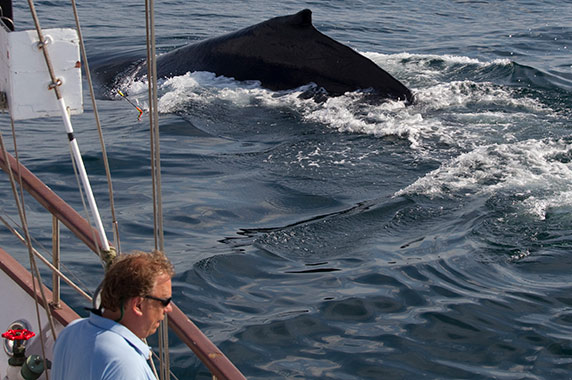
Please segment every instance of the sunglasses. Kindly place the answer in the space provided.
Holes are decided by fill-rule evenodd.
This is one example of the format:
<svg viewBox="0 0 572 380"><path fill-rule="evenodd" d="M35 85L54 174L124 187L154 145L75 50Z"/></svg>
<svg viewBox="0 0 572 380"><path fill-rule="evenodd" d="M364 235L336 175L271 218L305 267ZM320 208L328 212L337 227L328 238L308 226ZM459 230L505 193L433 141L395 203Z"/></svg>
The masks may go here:
<svg viewBox="0 0 572 380"><path fill-rule="evenodd" d="M172 299L172 297L166 298L160 298L149 295L144 296L142 297L145 298L150 299L158 301L162 304L163 307L167 307L170 303Z"/></svg>

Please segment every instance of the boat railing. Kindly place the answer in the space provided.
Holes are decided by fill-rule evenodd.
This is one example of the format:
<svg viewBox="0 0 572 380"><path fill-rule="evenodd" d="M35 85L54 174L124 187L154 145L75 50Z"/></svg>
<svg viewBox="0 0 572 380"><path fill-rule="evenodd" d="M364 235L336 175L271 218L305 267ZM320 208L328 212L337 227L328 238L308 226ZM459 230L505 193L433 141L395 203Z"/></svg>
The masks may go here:
<svg viewBox="0 0 572 380"><path fill-rule="evenodd" d="M6 152L6 158L0 153L0 168L9 174L11 170L15 178L21 179L21 186L28 193L53 216L52 229L52 248L53 260L50 264L50 261L34 250L34 254L52 270L52 298L50 303L55 309L60 302L60 278L87 299L92 298L59 270L59 234L60 224L64 225L91 250L101 256L102 250L101 239L97 230L92 227L87 220L61 198L21 163L16 160L13 156ZM202 363L208 368L214 379L245 379L241 372L232 363L180 309L177 305L173 303L173 310L169 314L168 325L184 344L188 346ZM18 234L13 229L13 233Z"/></svg>

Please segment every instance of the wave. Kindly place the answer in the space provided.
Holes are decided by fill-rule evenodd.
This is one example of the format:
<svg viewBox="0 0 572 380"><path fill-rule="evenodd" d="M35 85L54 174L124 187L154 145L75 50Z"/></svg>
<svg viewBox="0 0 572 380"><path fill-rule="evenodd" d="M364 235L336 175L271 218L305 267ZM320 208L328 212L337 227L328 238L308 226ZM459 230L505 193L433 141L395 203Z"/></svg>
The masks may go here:
<svg viewBox="0 0 572 380"><path fill-rule="evenodd" d="M404 53L389 55L372 52L362 53L378 64L382 65L397 76L404 75L411 81L422 86L443 82L469 80L477 82L492 82L509 86L524 87L532 87L537 89L558 90L569 90L572 86L572 81L559 74L553 74L504 58L483 61L479 59L464 56L444 55L433 55Z"/></svg>
<svg viewBox="0 0 572 380"><path fill-rule="evenodd" d="M555 208L563 207L568 208L572 207L572 165L572 143L569 138L555 140L530 140L508 144L495 144L479 147L467 153L462 154L444 163L437 169L427 174L402 190L396 192L395 196L423 195L432 198L459 198L471 196L503 194L513 196L512 201L514 205L518 204L521 212L537 215L541 219L545 219L548 212Z"/></svg>
<svg viewBox="0 0 572 380"><path fill-rule="evenodd" d="M178 113L189 119L202 118L210 133L243 139L249 136L268 136L268 142L279 133L273 125L284 123L284 112L294 114L298 129L288 129L288 133L298 133L309 125L322 127L339 133L369 136L377 139L402 140L418 156L440 162L439 168L397 193L436 196L471 194L501 190L519 191L551 182L551 195L547 198L538 193L539 199L535 204L522 205L542 216L559 197L568 198L561 186L570 185L572 177L552 175L550 171L562 165L545 154L566 155L568 146L570 106L557 102L544 90L516 86L520 78L538 78L540 72L505 59L484 62L474 58L445 55L417 55L406 53L389 55L365 53L372 60L412 86L417 102L409 107L399 100L373 104L363 92L352 92L342 96L320 99L304 96L315 88L311 85L289 91L275 92L262 88L258 82L240 82L205 72L197 72L161 81L159 107L162 113ZM144 82L134 82L130 88L131 95L145 94ZM533 202L534 191L527 202ZM319 159L317 152L311 159Z"/></svg>
<svg viewBox="0 0 572 380"><path fill-rule="evenodd" d="M275 92L262 88L258 82L240 82L205 72L197 72L161 81L160 111L164 113L192 114L198 110L204 110L207 114L212 104L226 104L229 112L250 107L265 107L269 109L289 109L301 115L302 119L310 123L317 123L340 132L355 133L381 137L394 136L408 141L414 149L431 150L436 146L444 146L465 149L491 142L491 135L499 142L513 133L518 134L517 127L531 115L538 119L551 119L560 111L551 107L552 103L543 99L541 93L522 92L521 88L504 84L507 77L513 76L518 65L506 59L484 62L466 57L401 54L387 55L368 53L369 57L396 76L412 84L417 101L413 106L407 106L402 102L389 101L379 104L370 102L366 93L358 92L348 93L343 96L317 99L305 95L314 89L312 85L289 91ZM144 82L134 82L129 89L130 94L136 97L145 93ZM550 121L541 120L541 127ZM495 81L482 81L488 78Z"/></svg>

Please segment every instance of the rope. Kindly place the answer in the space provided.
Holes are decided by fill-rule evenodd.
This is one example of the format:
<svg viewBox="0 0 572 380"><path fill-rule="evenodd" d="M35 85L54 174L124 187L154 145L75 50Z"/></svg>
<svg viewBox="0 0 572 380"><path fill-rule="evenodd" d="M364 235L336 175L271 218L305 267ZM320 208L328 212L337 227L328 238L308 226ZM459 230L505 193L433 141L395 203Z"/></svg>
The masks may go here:
<svg viewBox="0 0 572 380"><path fill-rule="evenodd" d="M159 376L157 372L156 366L153 360L152 359L153 357L157 359L158 360L160 360L159 356L153 351L151 351L151 357L147 360L150 362L150 366L153 372L158 379ZM179 380L177 376L171 371L170 372L170 376L176 380ZM147 344L146 338L142 340Z"/></svg>
<svg viewBox="0 0 572 380"><path fill-rule="evenodd" d="M161 179L160 151L158 113L156 63L155 59L156 55L153 0L146 0L147 45L149 89L151 162L152 170L155 243L155 248L164 251L164 242ZM78 34L83 61L86 68L85 72L89 87L95 119L99 134L110 195L110 203L114 229L114 235L118 250L120 251L118 224L116 218L110 172L105 146L90 73L78 16L75 0L71 0ZM61 81L57 79L47 49L45 49L45 41L35 9L33 0L28 0L29 7L34 21L40 42L38 46L42 49L51 80L50 89L53 89L64 114L66 113L60 88ZM16 200L21 217L25 237L23 238L28 246L31 265L37 281L39 281L39 272L34 257L39 255L46 264L69 284L74 284L48 262L32 247L23 205L23 192L21 196L22 203ZM165 320L160 331L160 345L161 379L167 379L171 372L169 366L167 322ZM55 331L51 317L48 312L53 335L55 339ZM11 173L14 194L17 194L15 182ZM0 134L0 142L5 155L6 151ZM77 176L76 162L72 159L75 171ZM42 286L41 291L45 303L45 297ZM70 124L68 134L72 135ZM82 293L83 297L89 297L86 293ZM101 239L107 239L103 233ZM36 303L37 313L40 312ZM40 335L43 336L40 325ZM18 236L22 236L14 230ZM20 187L22 192L21 178ZM42 339L42 349L44 344ZM34 280L34 289L36 285Z"/></svg>
<svg viewBox="0 0 572 380"><path fill-rule="evenodd" d="M61 274L61 278L65 281L75 290L81 295L85 297L86 299L91 300L92 296L90 295L89 286L62 262L60 262L61 267L65 270L68 276L73 277L73 280L65 276L62 271L55 271L56 274ZM9 221L4 218L5 217L0 216L0 220L21 242L25 244L25 240L16 229L17 228L11 226L10 223L21 229L17 222L7 214L4 208L2 208L2 212ZM46 254L43 255L36 249L34 249L34 254L51 269L54 267L45 257L45 255L50 254L50 250L46 248L43 244L32 236L30 237L33 242L33 245L40 248ZM85 292L82 288L87 289Z"/></svg>
<svg viewBox="0 0 572 380"><path fill-rule="evenodd" d="M50 59L49 54L47 49L42 49L45 59L48 70L52 83L52 87L55 93L58 100L62 98L61 92L58 85L58 79L56 78L52 63ZM44 48L46 44L46 41L43 35L40 25L39 19L34 5L33 0L28 0L28 3L37 32L39 40L38 47Z"/></svg>
<svg viewBox="0 0 572 380"><path fill-rule="evenodd" d="M103 158L107 179L113 228L115 245L117 253L121 252L120 240L119 236L118 223L115 212L114 193L111 178L111 174L101 125L97 106L94 91L92 79L83 38L76 4L76 0L71 0L76 26L80 44L80 48L85 68L85 73L90 93L95 121L99 135Z"/></svg>
<svg viewBox="0 0 572 380"><path fill-rule="evenodd" d="M62 279L73 289L89 301L93 299L70 279L45 258L42 254L35 249L33 249L33 254L49 267L52 272L56 274ZM19 240L25 244L25 238L15 229L0 215L0 220Z"/></svg>
<svg viewBox="0 0 572 380"><path fill-rule="evenodd" d="M154 226L155 238L155 249L164 251L163 213L162 206L160 151L159 125L158 108L157 79L154 8L154 0L146 0L145 5L146 13L147 68L148 72L149 100L150 130L151 165L152 169L153 193ZM160 378L163 380L169 379L170 372L169 346L168 337L168 318L167 315L161 323L159 329Z"/></svg>
<svg viewBox="0 0 572 380"><path fill-rule="evenodd" d="M70 146L81 165L81 177L89 197L89 201L96 218L96 223L101 236L104 251L110 251L109 247L97 208L85 170L82 163L77 142L73 136L73 131L67 110L60 89L61 81L56 78L53 66L48 51L37 14L34 5L33 0L27 0L36 29L39 40L38 48L41 48L48 71L51 79L51 85L48 87L53 90L58 102L68 135ZM54 340L56 339L56 334L53 319L45 296L39 271L34 256L23 204L24 199L22 181L20 176L21 203L19 205L19 211L27 245L29 254L30 264L33 276L33 288L36 300L35 304L36 308L36 316L39 324L42 352L45 361L46 356L44 336L40 320L40 315L38 301L36 291L36 280L40 286L40 292L44 303ZM16 141L13 118L12 120L12 130L14 141L14 147L16 154L16 161L19 162ZM7 157L7 153L2 142L4 156ZM13 188L15 188L15 184L11 175L11 180ZM46 372L46 378L49 380L49 376ZM11 173L11 167L8 171Z"/></svg>
<svg viewBox="0 0 572 380"><path fill-rule="evenodd" d="M25 242L29 252L30 268L32 270L33 280L33 288L35 297L37 297L35 280L42 284L41 279L33 253L33 247L29 231L25 209L24 190L23 181L21 175L21 170L18 170L18 182L20 189L19 199L17 195L16 195L15 182L11 166L8 164L9 171L11 179L11 183L16 199L16 201L25 237ZM13 139L14 155L18 166L20 165L19 154L17 147L14 119L11 119L11 126ZM47 316L54 339L56 338L55 325L53 321L51 313L48 312L48 307L45 308ZM7 158L7 151L3 142L2 136L0 133L0 141L2 145L4 160L7 164L9 162ZM36 300L36 309L40 332L43 336L41 323L40 322L38 305ZM44 305L48 305L47 300L42 287L40 287L41 295ZM42 339L42 351L44 349Z"/></svg>
<svg viewBox="0 0 572 380"><path fill-rule="evenodd" d="M54 91L58 100L62 99L61 93L58 85L55 84L62 82L56 78L52 63L49 54L48 50L46 48L42 48L42 50L48 70L52 83L49 87L54 90ZM28 2L32 16L40 42L40 46L45 47L45 41L33 1L34 0L28 0ZM70 152L76 178L78 178L77 168L76 167L73 152L72 153L71 139L70 142ZM84 209L88 210L85 205L83 193L81 198L84 205ZM95 234L93 236L94 242L96 246L98 245L96 239ZM78 188L82 194L82 190L78 179ZM105 239L105 236L102 236L102 239ZM89 220L89 213L87 213Z"/></svg>
<svg viewBox="0 0 572 380"><path fill-rule="evenodd" d="M77 142L73 134L73 129L70 118L65 105L65 101L62 96L59 86L62 82L56 78L55 74L43 34L35 8L32 0L28 0L28 2L32 15L39 40L38 47L42 49L43 55L52 83L49 87L54 90L58 103L73 154L74 159L78 162L80 171L80 176L91 208L94 215L94 219L96 227L100 234L101 241L104 246L99 248L109 253L110 249L91 188L87 174L85 170ZM98 246L98 242L94 241L95 245Z"/></svg>
<svg viewBox="0 0 572 380"><path fill-rule="evenodd" d="M147 61L149 94L150 122L150 142L152 171L153 191L154 219L155 223L155 248L164 252L163 216L161 198L162 200L161 179L160 150L158 106L156 58L154 18L153 0L146 0L147 44Z"/></svg>
<svg viewBox="0 0 572 380"><path fill-rule="evenodd" d="M0 132L0 143L4 160L7 164L13 194L17 206L25 236L25 240L28 251L32 277L32 284L35 301L35 307L42 350L42 355L44 359L44 365L47 365L46 360L45 343L42 325L40 321L40 314L38 301L38 297L36 289L36 280L40 284L42 284L40 275L34 258L32 245L28 227L24 204L23 183L22 185L21 171L19 171L20 197L16 188L16 182L9 162L6 148L4 143L2 134ZM41 295L45 308L47 318L49 322L52 333L53 339L56 339L55 325L51 314L49 308L43 287L40 286ZM19 158L16 141L16 137L14 123L14 121L11 117L11 124L16 161L19 166ZM46 374L47 380L49 380L49 376Z"/></svg>

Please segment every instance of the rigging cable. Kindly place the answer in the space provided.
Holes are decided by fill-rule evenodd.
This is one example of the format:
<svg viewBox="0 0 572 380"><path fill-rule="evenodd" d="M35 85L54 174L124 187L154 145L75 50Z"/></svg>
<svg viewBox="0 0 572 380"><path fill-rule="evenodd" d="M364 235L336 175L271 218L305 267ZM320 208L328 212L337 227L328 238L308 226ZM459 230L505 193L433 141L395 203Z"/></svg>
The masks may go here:
<svg viewBox="0 0 572 380"><path fill-rule="evenodd" d="M164 252L163 212L162 207L161 173L160 156L160 145L158 111L157 78L155 34L154 5L154 0L145 0L147 56L148 84L149 92L150 140L153 192L154 227L155 237L155 248ZM160 323L159 334L160 380L169 380L170 368L168 333L168 317L166 314L164 320Z"/></svg>
<svg viewBox="0 0 572 380"><path fill-rule="evenodd" d="M28 0L28 2L39 40L38 48L41 48L44 58L51 80L50 89L54 90L68 137L69 143L80 172L80 176L91 208L93 213L96 226L100 236L102 246L95 240L95 245L99 247L99 255L104 260L104 252L109 253L110 249L97 207L85 168L82 160L77 141L74 136L69 114L60 90L61 80L56 78L53 66L51 61L43 34L35 8L33 0Z"/></svg>
<svg viewBox="0 0 572 380"><path fill-rule="evenodd" d="M89 301L91 301L92 297L84 291L62 272L46 259L37 249L33 248L33 254L43 262L52 272L56 274L61 278L73 289L79 294L85 298ZM10 224L4 217L0 216L0 220L10 232L18 238L22 243L26 244L25 238L12 226ZM76 281L81 282L81 281L76 278Z"/></svg>
<svg viewBox="0 0 572 380"><path fill-rule="evenodd" d="M163 216L162 201L160 151L158 106L156 57L153 0L146 0L147 44L147 63L148 75L150 119L150 140L153 192L154 217L155 225L155 249L164 251Z"/></svg>
<svg viewBox="0 0 572 380"><path fill-rule="evenodd" d="M23 183L20 170L18 170L19 175L20 195L16 187L16 181L8 157L7 151L3 139L1 132L0 134L0 143L4 160L6 162L12 190L17 207L25 237L26 247L27 245L32 277L32 286L34 295L36 316L38 322L38 326L44 364L47 368L45 345L45 340L43 332L43 328L41 323L38 296L36 285L39 284L40 292L52 334L53 339L56 339L55 325L51 314L49 311L49 307L42 283L40 274L34 257L32 245L28 227L24 204ZM16 138L14 120L10 117L16 161L18 166L20 165L16 142ZM48 373L45 377L49 380Z"/></svg>
<svg viewBox="0 0 572 380"><path fill-rule="evenodd" d="M71 0L76 26L76 30L78 34L83 63L85 67L85 73L90 93L96 126L98 131L102 153L103 160L107 178L111 214L112 218L114 236L115 246L117 253L121 253L120 238L119 236L118 223L115 212L114 197L114 193L111 178L111 174L105 145L103 135L100 119L95 97L93 84L84 42L81 30L77 8L75 0Z"/></svg>

